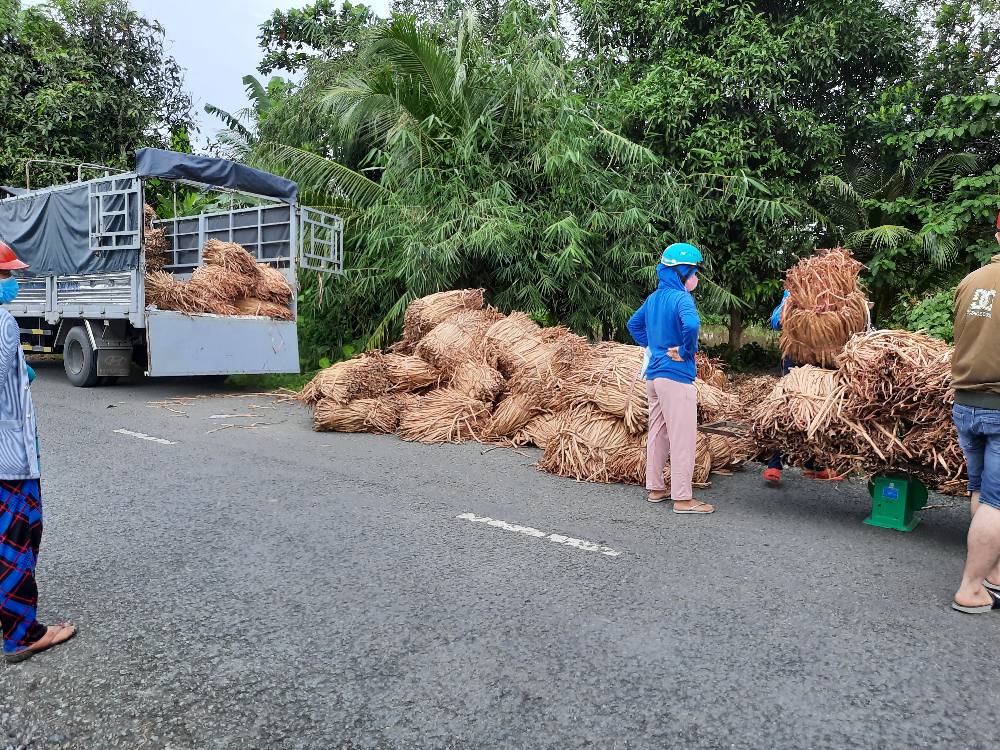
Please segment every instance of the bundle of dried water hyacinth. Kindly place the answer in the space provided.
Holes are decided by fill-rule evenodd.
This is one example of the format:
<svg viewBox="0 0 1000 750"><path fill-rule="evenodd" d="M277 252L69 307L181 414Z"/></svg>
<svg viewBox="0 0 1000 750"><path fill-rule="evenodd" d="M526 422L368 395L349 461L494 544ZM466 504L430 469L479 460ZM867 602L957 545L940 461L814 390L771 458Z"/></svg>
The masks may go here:
<svg viewBox="0 0 1000 750"><path fill-rule="evenodd" d="M436 293L415 300L408 306L404 316L404 335L399 347L402 353L408 353L424 335L451 316L464 311L482 309L484 305L484 289L466 289Z"/></svg>
<svg viewBox="0 0 1000 750"><path fill-rule="evenodd" d="M305 387L299 395L299 400L304 403L313 405L324 399L329 399L339 403L347 403L356 399L380 397L390 390L391 384L389 380L385 356L380 352L370 352L336 364L319 372Z"/></svg>
<svg viewBox="0 0 1000 750"><path fill-rule="evenodd" d="M543 458L538 464L541 469L557 475L593 482L612 482L613 478L610 469L610 457L619 449L633 441L628 434L621 420L589 405L581 405L563 412L557 423L555 433L549 440Z"/></svg>
<svg viewBox="0 0 1000 750"><path fill-rule="evenodd" d="M482 441L491 415L491 405L449 388L442 388L414 398L411 404L407 406L400 419L399 434L404 440L428 443L453 443L467 441Z"/></svg>
<svg viewBox="0 0 1000 750"><path fill-rule="evenodd" d="M331 399L323 399L316 405L314 413L314 430L319 431L333 431L355 433L393 433L398 428L401 408L399 397L395 395L389 395L376 398L357 399L344 403Z"/></svg>
<svg viewBox="0 0 1000 750"><path fill-rule="evenodd" d="M833 248L801 261L787 273L785 287L789 294L782 313L782 331L779 342L782 354L798 364L813 364L825 367L833 366L837 356L851 336L867 329L870 317L868 301L859 285L858 276L863 266L853 258L849 249Z"/></svg>
<svg viewBox="0 0 1000 750"><path fill-rule="evenodd" d="M400 392L408 392L417 391L437 385L441 379L441 374L435 367L421 358L413 355L386 354L385 359L387 374L393 391Z"/></svg>
<svg viewBox="0 0 1000 750"><path fill-rule="evenodd" d="M416 354L432 364L444 373L449 374L462 364L471 361L485 361L485 336L491 325L504 316L491 309L463 311L450 316L436 326L420 340L415 349Z"/></svg>

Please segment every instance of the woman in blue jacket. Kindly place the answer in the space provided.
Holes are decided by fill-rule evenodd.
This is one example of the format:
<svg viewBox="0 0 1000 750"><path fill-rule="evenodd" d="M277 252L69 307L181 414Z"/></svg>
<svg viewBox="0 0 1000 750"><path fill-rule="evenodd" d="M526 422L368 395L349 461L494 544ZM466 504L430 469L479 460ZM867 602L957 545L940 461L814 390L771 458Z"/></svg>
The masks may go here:
<svg viewBox="0 0 1000 750"><path fill-rule="evenodd" d="M664 251L657 269L659 286L629 320L628 329L636 342L647 349L649 357L645 373L649 411L646 476L647 500L655 504L673 498L673 512L681 514L709 514L716 509L710 505L693 499L693 485L697 432L697 396L693 382L696 376L694 356L697 349L700 321L691 292L697 287L702 255L696 247L685 243L674 243ZM666 490L663 474L668 457L671 469L671 489Z"/></svg>

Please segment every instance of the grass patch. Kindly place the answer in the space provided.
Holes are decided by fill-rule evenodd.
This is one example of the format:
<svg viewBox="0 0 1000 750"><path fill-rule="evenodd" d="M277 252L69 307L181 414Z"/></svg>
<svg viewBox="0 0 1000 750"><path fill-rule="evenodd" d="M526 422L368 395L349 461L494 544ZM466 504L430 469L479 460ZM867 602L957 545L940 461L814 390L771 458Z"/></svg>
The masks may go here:
<svg viewBox="0 0 1000 750"><path fill-rule="evenodd" d="M274 374L252 375L234 375L227 378L226 384L232 387L244 390L250 390L271 391L283 388L299 391L316 375L315 370L300 374Z"/></svg>

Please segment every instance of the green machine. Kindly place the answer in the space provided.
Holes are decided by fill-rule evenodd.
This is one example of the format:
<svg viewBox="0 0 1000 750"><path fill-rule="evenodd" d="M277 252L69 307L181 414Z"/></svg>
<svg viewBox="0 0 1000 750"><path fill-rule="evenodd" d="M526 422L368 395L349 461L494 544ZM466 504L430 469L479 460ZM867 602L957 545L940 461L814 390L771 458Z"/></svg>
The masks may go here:
<svg viewBox="0 0 1000 750"><path fill-rule="evenodd" d="M905 474L895 475L878 475L869 480L868 486L872 499L872 511L870 516L864 520L864 524L900 531L911 531L920 523L920 519L913 514L925 506L928 498L928 492L925 486L920 480Z"/></svg>

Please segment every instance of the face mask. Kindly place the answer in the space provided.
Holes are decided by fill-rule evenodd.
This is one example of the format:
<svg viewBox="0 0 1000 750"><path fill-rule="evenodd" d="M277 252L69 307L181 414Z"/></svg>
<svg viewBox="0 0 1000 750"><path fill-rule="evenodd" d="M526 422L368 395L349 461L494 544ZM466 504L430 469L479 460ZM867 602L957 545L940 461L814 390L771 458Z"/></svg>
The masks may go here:
<svg viewBox="0 0 1000 750"><path fill-rule="evenodd" d="M6 279L0 280L0 304L8 304L14 300L17 296L19 291L19 285L16 277L12 276Z"/></svg>
<svg viewBox="0 0 1000 750"><path fill-rule="evenodd" d="M699 281L698 277L696 273L692 273L684 282L685 289L689 292L693 292L697 288Z"/></svg>

